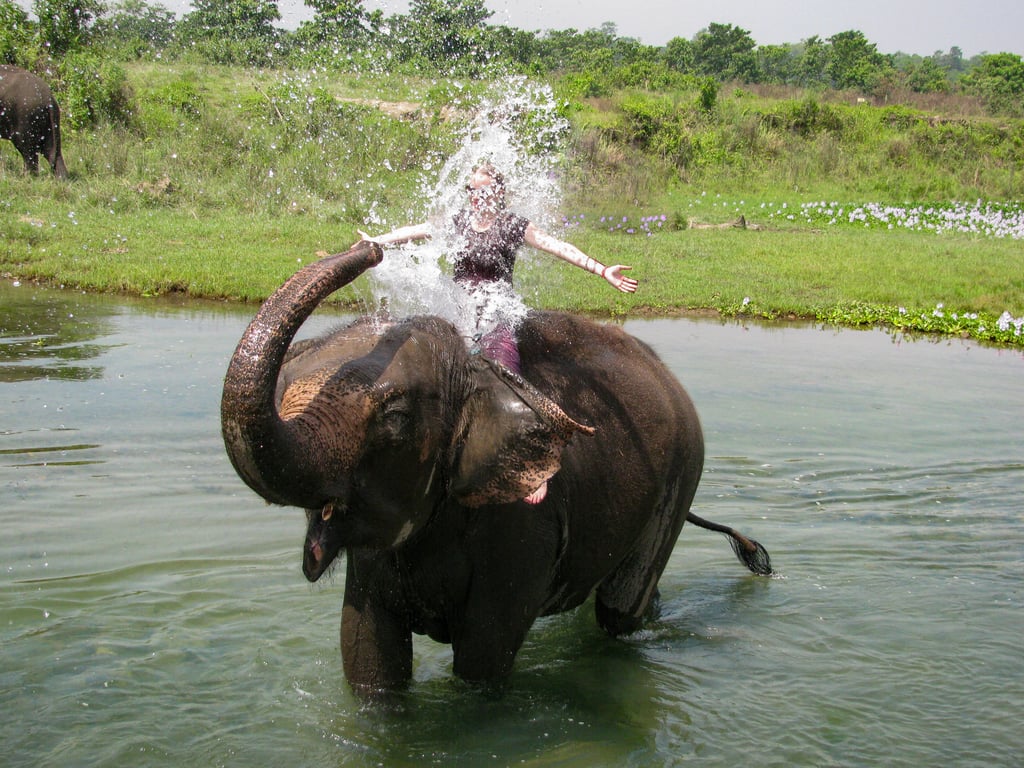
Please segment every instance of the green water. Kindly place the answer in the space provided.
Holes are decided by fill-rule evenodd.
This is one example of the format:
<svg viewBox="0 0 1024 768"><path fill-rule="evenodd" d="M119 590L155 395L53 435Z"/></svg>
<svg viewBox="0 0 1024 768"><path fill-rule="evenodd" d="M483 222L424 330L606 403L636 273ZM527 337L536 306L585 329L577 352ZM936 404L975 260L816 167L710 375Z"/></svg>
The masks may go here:
<svg viewBox="0 0 1024 768"><path fill-rule="evenodd" d="M343 576L311 588L300 573L301 512L267 507L238 481L222 451L218 418L221 376L252 309L211 304L176 306L46 291L0 284L0 760L6 766L528 765L533 766L826 766L1018 766L1024 743L1024 595L1024 355L957 341L906 341L876 332L679 320L629 322L626 329L652 344L689 389L705 426L708 460L694 511L757 537L770 551L782 577L768 580L747 575L720 536L686 527L661 584L665 607L659 620L626 641L609 640L594 626L589 607L536 624L504 689L482 692L452 678L448 648L417 637L414 684L402 700L387 708L361 706L344 684L337 642ZM337 321L326 316L311 321L315 330Z"/></svg>

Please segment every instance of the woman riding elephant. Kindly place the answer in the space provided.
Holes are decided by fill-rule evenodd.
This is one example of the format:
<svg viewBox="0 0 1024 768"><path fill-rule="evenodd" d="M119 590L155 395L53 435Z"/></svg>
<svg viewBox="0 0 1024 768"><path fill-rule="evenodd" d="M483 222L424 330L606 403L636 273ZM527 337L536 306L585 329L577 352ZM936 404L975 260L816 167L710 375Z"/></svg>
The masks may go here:
<svg viewBox="0 0 1024 768"><path fill-rule="evenodd" d="M621 265L605 266L569 243L558 239L543 231L526 218L507 209L504 176L491 163L482 163L471 172L466 188L469 195L469 206L458 211L452 220L457 246L453 258L455 283L465 290L472 315L473 336L484 354L520 375L522 371L516 336L516 321L506 310L513 292L512 276L518 250L524 243L558 257L602 278L622 292L631 293L637 289L638 281L623 274L632 267ZM430 238L432 231L430 224L422 223L406 226L375 238L361 231L362 238L385 246ZM547 492L545 483L524 498L529 504L539 503Z"/></svg>
<svg viewBox="0 0 1024 768"><path fill-rule="evenodd" d="M240 341L225 376L221 410L224 445L239 476L267 502L304 508L307 517L302 570L310 582L319 579L343 552L347 556L341 638L345 677L359 692L395 688L411 680L414 633L452 644L454 673L469 680L491 680L507 675L535 618L576 608L593 594L597 622L613 637L636 631L658 606L658 581L685 521L726 534L748 569L771 574L769 556L760 545L729 528L704 521L690 511L703 466L703 438L697 412L684 389L651 349L619 328L563 313L533 311L518 327L518 344L524 378L468 349L458 328L436 315L386 321L368 316L319 338L291 344L302 324L325 298L382 261L380 245L361 241L346 253L325 258L298 271L262 305ZM547 497L532 507L521 500L546 481Z"/></svg>

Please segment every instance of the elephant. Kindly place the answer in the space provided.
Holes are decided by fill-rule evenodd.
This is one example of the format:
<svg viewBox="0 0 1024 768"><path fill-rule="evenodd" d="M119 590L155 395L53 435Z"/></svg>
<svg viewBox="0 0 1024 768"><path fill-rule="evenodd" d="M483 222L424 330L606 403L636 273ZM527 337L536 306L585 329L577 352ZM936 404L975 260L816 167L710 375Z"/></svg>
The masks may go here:
<svg viewBox="0 0 1024 768"><path fill-rule="evenodd" d="M22 156L27 171L34 174L38 172L38 155L42 153L49 163L56 178L65 179L69 175L61 152L60 109L48 85L38 76L24 69L9 65L0 65L0 138L11 140Z"/></svg>
<svg viewBox="0 0 1024 768"><path fill-rule="evenodd" d="M269 503L304 508L307 520L302 569L309 582L319 580L343 550L347 557L340 639L344 674L353 691L399 691L411 681L414 633L452 646L454 675L481 684L506 678L535 618L577 608L593 594L597 622L611 637L632 634L657 610L659 580L685 521L726 534L738 556L756 574L771 575L770 556L760 544L727 527L704 521L689 511L703 467L703 436L696 411L687 393L649 347L617 327L565 313L533 310L518 329L522 377L475 352L450 322L431 315L401 319L369 314L321 337L292 344L299 327L321 301L384 258L380 245L366 241L300 269L262 305L240 340L225 374L221 405L222 434L228 456L241 479ZM546 480L548 494L537 506L524 503L523 497Z"/></svg>

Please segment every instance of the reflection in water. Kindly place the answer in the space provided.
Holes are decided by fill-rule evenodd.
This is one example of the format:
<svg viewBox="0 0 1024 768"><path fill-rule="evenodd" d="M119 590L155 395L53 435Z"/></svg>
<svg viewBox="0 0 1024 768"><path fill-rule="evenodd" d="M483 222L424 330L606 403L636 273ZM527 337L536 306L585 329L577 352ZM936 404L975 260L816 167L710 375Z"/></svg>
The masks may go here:
<svg viewBox="0 0 1024 768"><path fill-rule="evenodd" d="M27 287L16 287L3 280L0 284L0 383L48 379L71 380L86 380L103 377L102 368L84 363L98 358L106 347L89 341L108 335L111 329L109 314L112 305L98 303L95 298L62 292L40 290Z"/></svg>

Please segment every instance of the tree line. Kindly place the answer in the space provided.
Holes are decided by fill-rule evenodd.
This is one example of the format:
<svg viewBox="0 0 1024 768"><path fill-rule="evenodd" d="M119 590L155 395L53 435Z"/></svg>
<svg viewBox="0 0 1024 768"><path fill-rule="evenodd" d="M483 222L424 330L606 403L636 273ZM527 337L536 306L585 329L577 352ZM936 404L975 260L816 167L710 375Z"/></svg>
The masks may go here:
<svg viewBox="0 0 1024 768"><path fill-rule="evenodd" d="M881 100L901 91L920 93L964 93L980 97L992 114L1024 116L1024 59L1012 53L983 54L967 60L958 47L928 56L880 53L861 31L851 30L783 45L758 45L747 30L731 24L712 23L691 38L675 37L663 46L652 46L618 34L614 23L581 31L577 29L530 31L489 23L492 13L481 0L411 0L408 13L390 15L366 9L362 0L304 0L312 15L293 31L278 28L281 16L275 0L192 0L192 10L179 19L164 6L144 0L33 0L34 19L14 0L0 0L0 61L31 66L42 57L59 58L89 45L125 59L162 58L196 58L214 63L260 66L314 65L350 69L354 67L465 77L491 77L497 66L532 75L568 77L581 97L605 95L619 88L671 89L700 77L716 83L762 84L851 91Z"/></svg>

